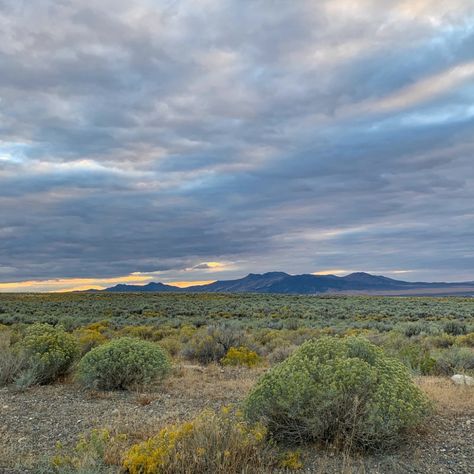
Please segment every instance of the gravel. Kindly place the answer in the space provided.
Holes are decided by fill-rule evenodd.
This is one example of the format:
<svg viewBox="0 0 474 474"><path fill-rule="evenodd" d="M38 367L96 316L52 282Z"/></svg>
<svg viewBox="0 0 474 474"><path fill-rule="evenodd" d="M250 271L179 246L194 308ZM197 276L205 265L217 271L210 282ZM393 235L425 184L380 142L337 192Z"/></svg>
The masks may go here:
<svg viewBox="0 0 474 474"><path fill-rule="evenodd" d="M67 383L32 388L24 392L16 392L6 388L0 390L0 474L16 474L34 472L35 465L55 452L56 443L60 441L64 445L74 445L80 434L99 427L107 427L140 439L154 433L164 424L191 417L206 407L217 407L238 401L244 396L258 374L247 371L224 371L214 368L205 369L189 367L174 376L163 387L156 387L145 393L121 392L96 392L84 391L73 384ZM384 453L379 455L350 458L334 453L317 451L314 447L303 448L306 472L323 473L365 473L474 474L474 393L473 389L473 404L456 413L438 411L425 430L395 453Z"/></svg>

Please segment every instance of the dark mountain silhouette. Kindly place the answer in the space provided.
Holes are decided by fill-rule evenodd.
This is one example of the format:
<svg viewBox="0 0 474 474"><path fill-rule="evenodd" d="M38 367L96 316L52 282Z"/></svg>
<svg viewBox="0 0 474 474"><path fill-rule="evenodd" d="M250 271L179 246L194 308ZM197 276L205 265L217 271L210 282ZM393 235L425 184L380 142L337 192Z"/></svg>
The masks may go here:
<svg viewBox="0 0 474 474"><path fill-rule="evenodd" d="M449 283L439 282L432 283L424 282L408 282L362 272L357 272L341 277L334 275L316 275L310 274L292 275L282 272L270 272L262 274L250 274L243 278L232 280L217 281L211 284L179 288L161 283L150 283L146 285L132 285L120 284L102 291L109 292L169 292L180 293L184 292L243 293L309 294L331 294L336 293L349 294L353 293L372 294L405 295L447 295L451 294L468 295L474 295L474 282Z"/></svg>
<svg viewBox="0 0 474 474"><path fill-rule="evenodd" d="M103 291L109 292L175 292L181 290L174 286L164 284L159 282L158 283L152 282L145 285L135 285L119 284L113 287L108 288Z"/></svg>
<svg viewBox="0 0 474 474"><path fill-rule="evenodd" d="M279 281L292 277L284 272L270 272L263 274L255 274L251 273L245 277L240 279L223 281L217 281L208 285L188 287L186 290L201 292L259 292L263 293L270 292L272 285Z"/></svg>

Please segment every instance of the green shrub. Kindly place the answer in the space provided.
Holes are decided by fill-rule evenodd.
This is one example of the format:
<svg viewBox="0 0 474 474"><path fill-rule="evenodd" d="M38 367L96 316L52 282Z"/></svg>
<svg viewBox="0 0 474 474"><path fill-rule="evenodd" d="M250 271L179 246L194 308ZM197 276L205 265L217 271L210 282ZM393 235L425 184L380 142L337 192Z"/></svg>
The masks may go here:
<svg viewBox="0 0 474 474"><path fill-rule="evenodd" d="M281 347L287 346L291 344L286 338L284 338L277 334L278 335L271 337L269 334L262 338L254 337L254 345L260 348L260 351L267 355L277 349Z"/></svg>
<svg viewBox="0 0 474 474"><path fill-rule="evenodd" d="M33 362L34 363L30 363L26 365L19 372L16 376L13 381L13 385L17 391L23 391L41 382L40 376L41 372L41 364Z"/></svg>
<svg viewBox="0 0 474 474"><path fill-rule="evenodd" d="M78 347L75 338L60 326L55 327L48 324L37 323L27 328L24 339L19 342L16 349L24 353L31 377L36 383L45 384L53 382L59 377L67 373L78 355Z"/></svg>
<svg viewBox="0 0 474 474"><path fill-rule="evenodd" d="M299 320L296 318L288 318L284 323L284 327L289 330L297 330L299 327Z"/></svg>
<svg viewBox="0 0 474 474"><path fill-rule="evenodd" d="M159 332L155 327L149 326L124 326L120 331L120 335L124 337L133 337L153 341L157 341L159 338Z"/></svg>
<svg viewBox="0 0 474 474"><path fill-rule="evenodd" d="M421 375L432 375L435 373L436 361L430 354L429 350L420 343L408 343L399 350L397 356L414 374Z"/></svg>
<svg viewBox="0 0 474 474"><path fill-rule="evenodd" d="M446 350L440 352L436 358L436 372L440 375L452 375L457 372L461 372L464 373L474 371L474 350L470 348L453 346Z"/></svg>
<svg viewBox="0 0 474 474"><path fill-rule="evenodd" d="M422 333L426 332L426 323L416 322L414 323L409 323L404 326L403 330L403 334L407 337L411 337L420 335Z"/></svg>
<svg viewBox="0 0 474 474"><path fill-rule="evenodd" d="M172 335L170 336L164 337L164 338L160 340L160 346L166 350L170 355L175 356L179 354L179 353L182 349L182 344L177 335Z"/></svg>
<svg viewBox="0 0 474 474"><path fill-rule="evenodd" d="M21 372L25 365L25 358L23 353L13 350L11 343L11 335L10 331L2 330L0 329L0 387L8 385L14 381Z"/></svg>
<svg viewBox="0 0 474 474"><path fill-rule="evenodd" d="M15 381L18 376L21 372L24 366L25 361L21 354L16 353L9 348L2 350L0 347L0 387L10 384Z"/></svg>
<svg viewBox="0 0 474 474"><path fill-rule="evenodd" d="M268 355L268 361L273 365L283 362L285 360L296 350L297 346L291 345L286 344L276 348Z"/></svg>
<svg viewBox="0 0 474 474"><path fill-rule="evenodd" d="M73 333L77 340L81 356L90 351L93 348L106 342L107 338L100 332L96 329L80 328Z"/></svg>
<svg viewBox="0 0 474 474"><path fill-rule="evenodd" d="M381 349L366 340L355 337L340 339L324 337L303 344L289 358L266 373L251 392L244 403L244 410L249 420L264 422L274 437L294 441L312 441L331 442L346 448L356 448L371 449L388 446L398 443L402 435L421 422L429 410L429 403L411 380L407 369L398 361L385 355Z"/></svg>
<svg viewBox="0 0 474 474"><path fill-rule="evenodd" d="M458 321L450 321L445 324L443 329L445 333L455 336L467 334L467 325Z"/></svg>
<svg viewBox="0 0 474 474"><path fill-rule="evenodd" d="M157 379L163 379L170 372L170 363L167 355L156 343L128 337L123 337L109 342L93 349L84 356L79 363L77 373L78 380L86 387L106 390L117 389L126 389L146 384Z"/></svg>
<svg viewBox="0 0 474 474"><path fill-rule="evenodd" d="M192 338L188 342L183 350L183 356L189 359L196 360L202 364L206 364L220 361L231 347L237 347L242 346L245 341L244 333L230 326L222 325L220 326L210 326L200 331L196 332Z"/></svg>
<svg viewBox="0 0 474 474"><path fill-rule="evenodd" d="M447 334L440 334L442 335L435 336L431 336L431 337L427 339L428 344L435 348L447 348L451 346L455 343L456 339L455 337ZM465 336L460 336L463 337Z"/></svg>

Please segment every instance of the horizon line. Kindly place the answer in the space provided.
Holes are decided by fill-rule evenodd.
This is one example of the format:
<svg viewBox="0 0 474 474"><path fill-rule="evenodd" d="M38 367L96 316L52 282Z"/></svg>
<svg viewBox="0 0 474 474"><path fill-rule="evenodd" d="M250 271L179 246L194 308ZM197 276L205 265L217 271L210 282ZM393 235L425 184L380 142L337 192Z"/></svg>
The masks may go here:
<svg viewBox="0 0 474 474"><path fill-rule="evenodd" d="M131 286L145 286L151 283L159 283L180 288L186 288L196 286L205 286L218 281L229 281L242 279L249 275L263 275L269 273L285 273L290 276L304 275L344 277L356 273L362 273L389 278L384 274L399 275L412 273L417 270L396 270L379 272L375 271L366 271L338 270L333 269L314 272L302 273L290 273L282 271L270 271L258 273L250 272L242 276L223 279L175 280L167 281L167 277L161 278L155 272L147 273L136 272L125 276L101 278L59 278L40 280L26 280L11 282L0 282L0 293L66 293L93 290L100 291L121 284ZM474 280L432 280L428 281L420 279L408 282L413 283L470 283Z"/></svg>

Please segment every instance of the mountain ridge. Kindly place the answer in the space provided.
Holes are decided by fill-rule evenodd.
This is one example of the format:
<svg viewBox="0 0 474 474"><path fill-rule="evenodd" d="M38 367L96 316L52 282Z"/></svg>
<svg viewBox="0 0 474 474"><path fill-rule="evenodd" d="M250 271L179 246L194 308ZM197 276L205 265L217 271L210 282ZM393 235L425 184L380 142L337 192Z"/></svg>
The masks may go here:
<svg viewBox="0 0 474 474"><path fill-rule="evenodd" d="M100 291L109 292L149 292L160 293L164 292L181 293L257 293L280 294L363 294L400 294L415 295L419 294L445 295L454 294L474 296L474 281L449 283L445 282L409 282L363 272L355 272L344 276L307 274L293 275L283 272L267 272L262 274L250 273L242 278L230 280L218 280L212 283L181 288L159 282L151 282L145 285L135 285L119 284Z"/></svg>

